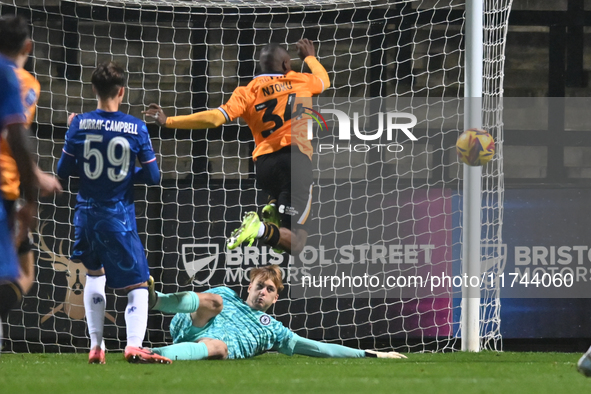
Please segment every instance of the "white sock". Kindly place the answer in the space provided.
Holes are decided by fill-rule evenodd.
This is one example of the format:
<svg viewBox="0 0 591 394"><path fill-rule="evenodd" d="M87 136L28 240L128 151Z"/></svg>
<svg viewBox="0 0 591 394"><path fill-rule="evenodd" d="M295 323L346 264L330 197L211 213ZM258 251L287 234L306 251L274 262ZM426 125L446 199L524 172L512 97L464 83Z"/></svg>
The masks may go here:
<svg viewBox="0 0 591 394"><path fill-rule="evenodd" d="M125 318L127 334L127 346L141 347L143 342L147 326L148 314L148 288L138 288L128 292L128 303L125 312Z"/></svg>
<svg viewBox="0 0 591 394"><path fill-rule="evenodd" d="M102 342L106 300L105 291L106 276L91 276L87 275L86 279L86 283L84 291L84 302L85 312L90 339L90 343L91 349L97 346L100 346Z"/></svg>
<svg viewBox="0 0 591 394"><path fill-rule="evenodd" d="M256 237L257 239L260 238L264 235L265 231L265 225L262 221L260 224L259 230L258 228L258 233Z"/></svg>

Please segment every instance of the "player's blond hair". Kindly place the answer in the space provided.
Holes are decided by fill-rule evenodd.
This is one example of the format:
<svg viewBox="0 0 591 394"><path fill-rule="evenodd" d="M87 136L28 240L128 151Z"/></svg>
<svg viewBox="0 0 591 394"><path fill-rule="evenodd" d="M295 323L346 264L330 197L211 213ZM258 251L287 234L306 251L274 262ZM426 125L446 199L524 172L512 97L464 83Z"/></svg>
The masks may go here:
<svg viewBox="0 0 591 394"><path fill-rule="evenodd" d="M278 293L282 291L284 287L282 280L282 274L280 269L278 265L270 265L266 266L255 268L250 272L250 277L251 283L258 279L264 282L270 279L272 280L276 288Z"/></svg>

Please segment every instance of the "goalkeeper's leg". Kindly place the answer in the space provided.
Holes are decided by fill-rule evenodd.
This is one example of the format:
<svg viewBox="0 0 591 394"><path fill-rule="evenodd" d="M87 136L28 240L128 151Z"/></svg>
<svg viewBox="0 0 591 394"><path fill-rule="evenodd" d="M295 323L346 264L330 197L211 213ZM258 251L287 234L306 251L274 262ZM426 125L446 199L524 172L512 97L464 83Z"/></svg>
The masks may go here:
<svg viewBox="0 0 591 394"><path fill-rule="evenodd" d="M154 348L151 350L155 353L172 360L190 360L213 359L226 359L228 356L228 349L226 344L222 340L208 338L204 338L197 342L186 342L158 348Z"/></svg>
<svg viewBox="0 0 591 394"><path fill-rule="evenodd" d="M148 289L151 309L158 310L167 313L190 313L194 327L201 327L206 326L207 322L219 314L223 308L223 300L218 294L208 293L196 293L191 291L167 294L154 291L153 280L148 282L149 286Z"/></svg>

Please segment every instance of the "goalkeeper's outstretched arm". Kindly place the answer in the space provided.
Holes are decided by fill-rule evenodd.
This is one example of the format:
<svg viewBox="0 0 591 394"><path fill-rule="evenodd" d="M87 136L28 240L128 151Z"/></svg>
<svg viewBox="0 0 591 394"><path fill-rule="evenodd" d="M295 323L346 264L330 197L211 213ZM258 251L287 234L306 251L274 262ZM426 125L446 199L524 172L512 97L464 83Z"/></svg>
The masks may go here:
<svg viewBox="0 0 591 394"><path fill-rule="evenodd" d="M336 358L357 358L366 357L389 358L408 358L405 356L396 352L381 352L370 350L359 350L336 344L329 344L304 338L303 338L294 333L294 339L297 340L293 349L293 354L299 354L313 357Z"/></svg>

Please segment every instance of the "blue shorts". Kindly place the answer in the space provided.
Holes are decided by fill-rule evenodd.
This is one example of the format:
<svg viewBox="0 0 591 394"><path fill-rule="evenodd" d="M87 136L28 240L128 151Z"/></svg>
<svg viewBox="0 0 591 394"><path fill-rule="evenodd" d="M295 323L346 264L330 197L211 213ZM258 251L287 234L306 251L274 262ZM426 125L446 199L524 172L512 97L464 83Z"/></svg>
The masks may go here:
<svg viewBox="0 0 591 394"><path fill-rule="evenodd" d="M149 277L149 270L144 248L136 231L103 231L85 227L75 226L75 240L71 260L82 262L88 270L98 270L104 267L106 275L106 283L110 288L119 289L145 282Z"/></svg>
<svg viewBox="0 0 591 394"><path fill-rule="evenodd" d="M16 249L14 245L12 233L9 228L8 217L3 205L0 203L0 256L3 256L0 259L0 280L5 281L15 281L19 276L19 264L16 252Z"/></svg>

